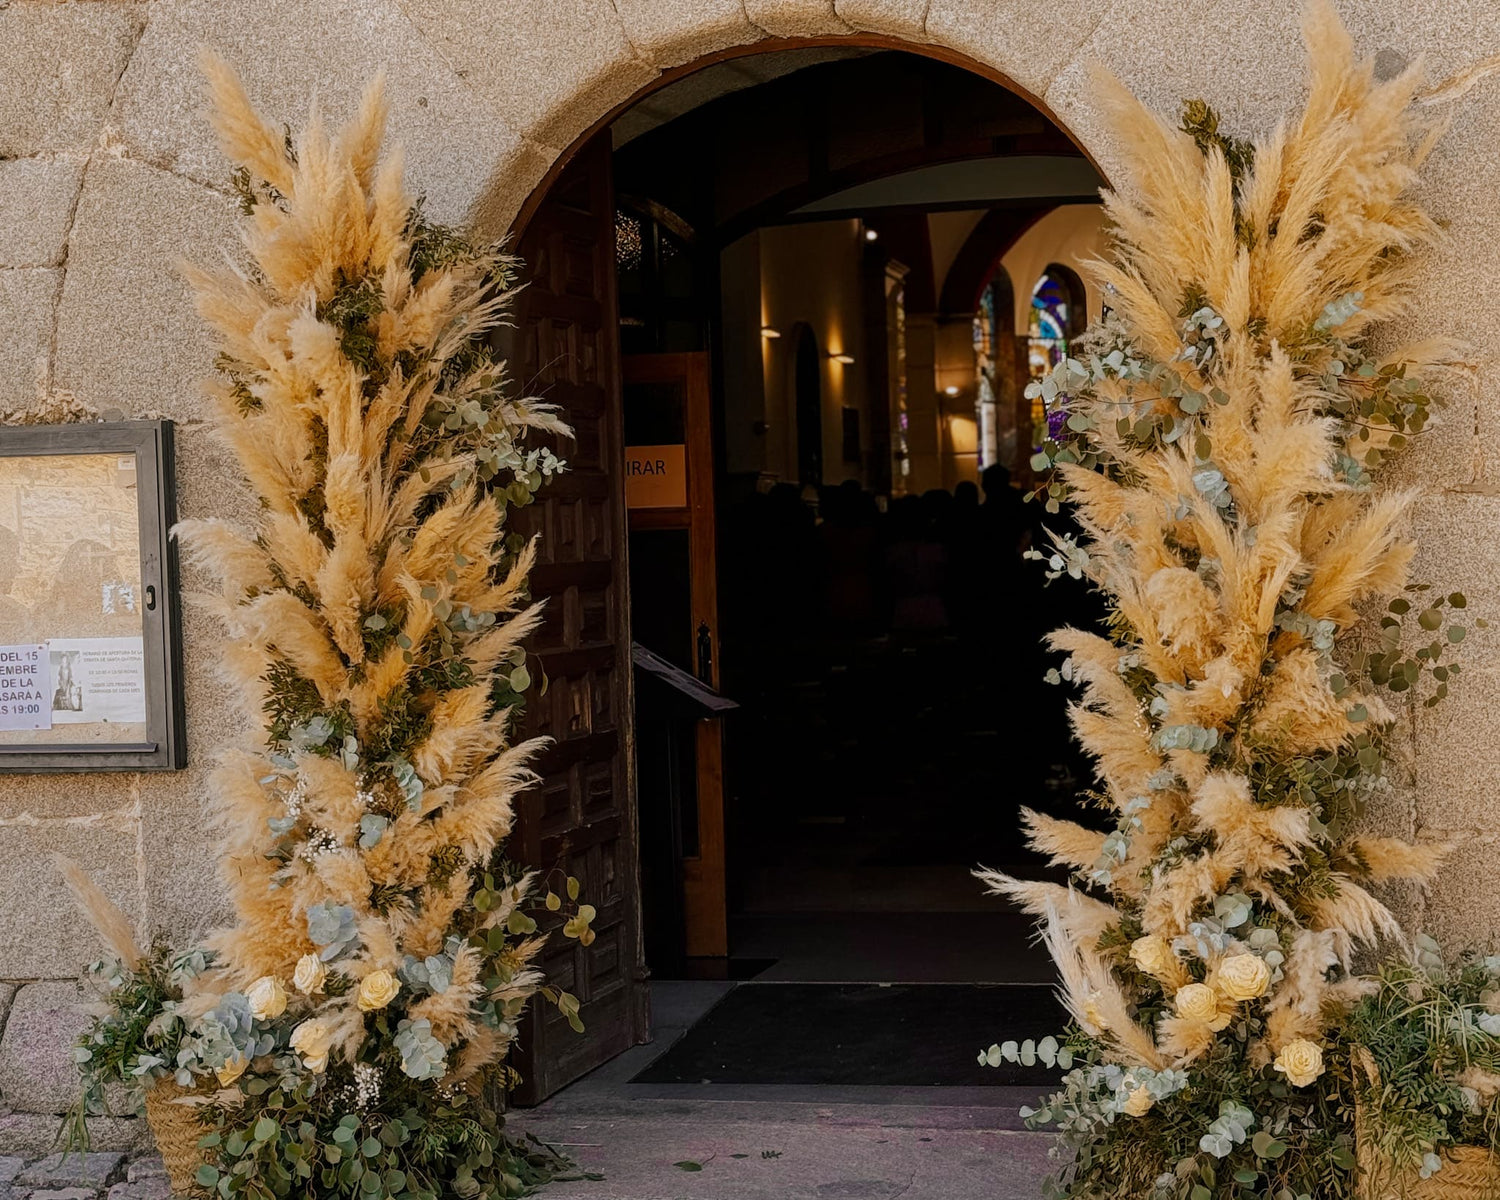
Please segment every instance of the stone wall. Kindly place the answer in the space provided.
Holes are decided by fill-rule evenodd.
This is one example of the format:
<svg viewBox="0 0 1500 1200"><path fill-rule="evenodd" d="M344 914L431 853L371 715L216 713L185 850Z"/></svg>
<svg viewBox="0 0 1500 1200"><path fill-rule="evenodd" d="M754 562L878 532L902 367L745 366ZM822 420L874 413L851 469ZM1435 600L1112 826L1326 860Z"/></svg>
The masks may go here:
<svg viewBox="0 0 1500 1200"><path fill-rule="evenodd" d="M104 414L169 416L178 422L180 511L185 515L235 514L250 500L231 465L206 436L196 385L211 359L174 264L180 255L206 261L235 246L233 206L201 107L194 55L207 42L241 66L251 93L274 118L297 124L315 91L327 111L345 113L369 75L386 67L394 131L406 141L409 178L435 216L499 235L555 158L594 122L672 67L764 39L878 34L967 54L1041 99L1108 173L1119 158L1088 98L1089 63L1101 60L1151 101L1172 109L1183 95L1211 97L1235 132L1264 129L1298 94L1297 0L1204 0L1190 11L1163 0L165 0L0 0L0 411L45 412L82 404ZM214 677L214 630L191 611L185 618L190 769L173 775L0 777L0 981L7 1021L0 1045L0 1105L52 1120L58 1049L77 1022L71 979L97 951L44 862L53 848L74 855L141 926L187 936L213 916L217 900L203 819L204 762L242 726ZM1453 834L1463 847L1424 907L1427 925L1445 938L1486 937L1500 915L1500 835L1487 812L1500 763L1500 675L1481 640L1453 702L1413 719L1404 785L1376 818L1394 831ZM1457 109L1452 130L1425 171L1424 196L1450 229L1450 241L1422 267L1423 310L1406 332L1454 334L1472 339L1481 381L1500 332L1500 143L1500 79L1478 85ZM1420 572L1467 591L1474 610L1500 619L1500 465L1487 461L1500 401L1480 386L1451 396L1445 423L1408 455L1402 482L1419 490ZM1500 6L1489 0L1342 0L1360 47L1390 70L1422 53L1438 79L1500 50Z"/></svg>

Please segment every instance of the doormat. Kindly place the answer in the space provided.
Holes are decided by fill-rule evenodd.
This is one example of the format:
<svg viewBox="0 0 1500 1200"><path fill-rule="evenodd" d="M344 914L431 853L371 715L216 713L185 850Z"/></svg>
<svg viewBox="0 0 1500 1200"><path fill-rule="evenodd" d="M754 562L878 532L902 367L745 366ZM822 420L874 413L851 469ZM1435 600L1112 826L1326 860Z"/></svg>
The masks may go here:
<svg viewBox="0 0 1500 1200"><path fill-rule="evenodd" d="M814 1084L924 1086L1045 1085L1060 1078L1060 1071L1006 1064L994 1069L977 1065L978 1051L992 1043L1061 1034L1068 1020L1050 985L761 983L749 981L734 988L674 1044L633 1079L639 1083Z"/></svg>

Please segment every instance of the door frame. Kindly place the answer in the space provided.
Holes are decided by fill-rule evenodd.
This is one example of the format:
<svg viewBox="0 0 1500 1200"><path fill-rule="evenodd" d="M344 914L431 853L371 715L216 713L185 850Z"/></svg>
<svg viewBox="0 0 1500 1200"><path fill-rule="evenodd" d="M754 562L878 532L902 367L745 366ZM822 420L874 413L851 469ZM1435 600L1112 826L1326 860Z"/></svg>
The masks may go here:
<svg viewBox="0 0 1500 1200"><path fill-rule="evenodd" d="M575 135L551 160L513 211L503 197L492 208L504 215L493 226L484 215L484 204L473 213L479 225L498 235L508 225L510 245L519 246L536 216L575 161L600 142L608 143L608 127L627 110L655 92L715 64L766 53L823 47L849 47L900 51L952 64L1014 93L1061 131L1105 180L1109 178L1092 152L1040 97L992 65L943 46L887 34L858 32L850 34L771 37L719 48L658 72L649 82L617 98L582 99L575 96L551 106ZM622 682L627 708L621 715L622 733L626 743L624 771L632 800L628 836L634 837L635 773L633 747L628 746L633 734L634 702L627 642L623 669L626 677ZM631 997L628 1028L638 1041L646 1039L648 1018L642 958L624 965L642 990ZM607 486L617 506L615 528L625 541L624 472L621 468ZM610 419L618 430L621 416L620 373L616 364ZM636 904L634 956L640 955L638 881L626 902ZM530 1038L535 1062L545 1060L551 1048ZM628 623L628 588L618 589L612 603L624 606ZM624 867L632 874L639 873L639 855ZM616 275L612 269L607 284L613 304ZM540 1025L534 1009L529 1018L535 1028ZM703 436L709 436L709 425L703 423ZM715 673L720 658L715 650ZM523 805L536 805L523 797ZM618 355L618 337L613 350Z"/></svg>
<svg viewBox="0 0 1500 1200"><path fill-rule="evenodd" d="M649 1004L641 929L634 740L634 687L629 635L628 550L623 492L621 407L611 148L607 136L574 157L575 172L556 190L556 209L516 244L531 255L532 283L518 294L513 325L504 331L508 357L527 388L536 388L561 403L575 427L572 466L539 493L536 504L513 511L514 528L543 539L529 582L533 596L548 598L541 625L526 643L551 685L530 698L519 724L519 737L540 736L551 740L532 766L541 779L518 796L512 848L521 862L556 880L560 868L584 879L585 899L596 907L597 942L587 949L575 940L550 937L535 961L553 986L576 993L584 1005L585 1033L577 1034L554 1005L530 1004L512 1057L523 1078L510 1097L518 1105L534 1104L649 1036ZM559 924L551 914L541 917L544 930Z"/></svg>

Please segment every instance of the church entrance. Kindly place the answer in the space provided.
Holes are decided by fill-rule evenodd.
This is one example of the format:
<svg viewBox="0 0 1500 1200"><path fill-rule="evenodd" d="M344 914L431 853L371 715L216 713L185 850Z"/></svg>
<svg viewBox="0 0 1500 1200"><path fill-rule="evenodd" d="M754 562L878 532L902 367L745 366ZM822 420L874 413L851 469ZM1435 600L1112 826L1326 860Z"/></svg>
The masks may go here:
<svg viewBox="0 0 1500 1200"><path fill-rule="evenodd" d="M1055 412L1025 396L1027 380L1057 361L1097 307L1072 268L1100 242L1099 175L1066 135L1027 100L962 66L843 38L715 62L637 101L585 139L522 212L517 246L529 272L509 353L521 385L558 403L576 432L567 473L526 516L543 541L533 589L550 607L535 649L550 690L527 713L528 731L554 738L518 827L527 861L577 874L599 912L589 952L559 945L547 969L584 1001L585 1036L539 1017L523 1099L537 1099L651 1033L647 982L698 981L717 999L713 1045L766 1042L791 1004L840 1029L859 1011L872 1039L938 1009L957 1038L995 1023L995 987L1028 988L1052 977L1019 916L980 892L971 868L1020 864L1019 809L1071 810L1087 782L1067 739L1062 694L1044 685L1046 629L1099 618L1081 589L1049 588L1021 554L1045 538L1037 507L1023 504L1032 450ZM815 1082L842 1067L814 1062L806 1049L751 1064L770 1082ZM663 1081L704 1071L688 1036Z"/></svg>

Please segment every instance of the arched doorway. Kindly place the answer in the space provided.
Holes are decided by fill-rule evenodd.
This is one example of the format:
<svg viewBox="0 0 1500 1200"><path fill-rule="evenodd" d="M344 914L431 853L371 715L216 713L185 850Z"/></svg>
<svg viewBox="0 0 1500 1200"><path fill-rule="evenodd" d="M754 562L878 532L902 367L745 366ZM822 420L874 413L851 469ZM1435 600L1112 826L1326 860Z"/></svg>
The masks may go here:
<svg viewBox="0 0 1500 1200"><path fill-rule="evenodd" d="M972 320L940 320L939 303L965 232L996 205L1082 202L1099 179L1087 160L1035 105L945 57L897 53L878 40L844 39L773 51L753 81L699 83L689 104L658 96L651 112L596 130L526 203L518 249L530 268L510 357L524 385L557 400L579 433L567 476L525 518L543 537L533 591L550 605L536 648L552 689L527 715L528 731L555 739L519 828L527 860L578 874L597 899L599 942L587 958L562 947L551 965L594 1012L583 1040L558 1025L537 1029L527 1074L535 1099L645 1035L641 910L644 876L646 927L668 916L680 926L683 958L734 965L735 839L756 866L771 845L787 852L752 881L741 849L739 891L807 892L816 913L843 912L818 881L831 858L875 905L826 926L826 939L859 946L865 929L901 918L917 929L936 890L982 907L966 872L977 857L1006 862L1016 824L1014 795L984 809L981 832L963 822L1001 761L984 739L999 717L969 712L995 651L966 622L984 607L949 593L954 578L979 587L992 516L1007 564L1020 541L1013 506L982 514L976 489L945 491L953 422L942 397L964 353L973 376ZM679 487L664 500L632 504L625 467L647 451ZM942 739L958 736L978 774L942 775ZM911 693L882 713L880 727L863 721L874 699L904 676ZM1024 760L1003 767L1022 793L1046 773ZM912 748L893 771L858 743ZM704 689L742 703L733 718L705 706ZM646 735L680 719L669 750ZM664 879L677 881L674 903L652 902ZM871 882L893 871L903 882L886 896ZM802 283L838 277L839 285L812 297ZM756 819L726 833L735 809ZM796 787L777 784L778 753ZM673 955L652 951L658 977Z"/></svg>

